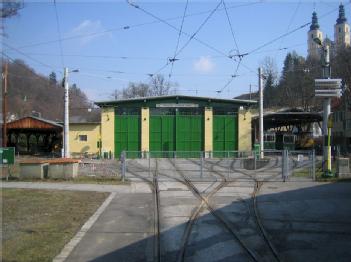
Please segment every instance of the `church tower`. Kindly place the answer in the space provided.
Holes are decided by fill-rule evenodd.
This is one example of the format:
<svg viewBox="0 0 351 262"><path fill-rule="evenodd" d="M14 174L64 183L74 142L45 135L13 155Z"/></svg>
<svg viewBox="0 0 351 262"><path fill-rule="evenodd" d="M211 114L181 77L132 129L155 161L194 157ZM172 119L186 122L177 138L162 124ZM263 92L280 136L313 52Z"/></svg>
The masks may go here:
<svg viewBox="0 0 351 262"><path fill-rule="evenodd" d="M345 16L345 12L343 4L339 4L339 16L334 27L334 38L335 44L337 49L350 46L350 27Z"/></svg>
<svg viewBox="0 0 351 262"><path fill-rule="evenodd" d="M313 57L317 59L320 59L320 48L318 44L314 42L314 39L317 38L323 43L323 35L322 31L319 30L319 26L318 21L317 14L318 13L314 12L312 14L312 22L310 28L310 29L308 32L308 56Z"/></svg>

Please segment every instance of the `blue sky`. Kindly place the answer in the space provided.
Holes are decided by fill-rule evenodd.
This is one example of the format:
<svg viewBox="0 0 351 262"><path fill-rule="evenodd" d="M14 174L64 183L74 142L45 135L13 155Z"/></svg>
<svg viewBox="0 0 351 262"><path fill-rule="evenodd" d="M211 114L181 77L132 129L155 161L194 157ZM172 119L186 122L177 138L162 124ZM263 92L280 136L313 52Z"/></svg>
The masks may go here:
<svg viewBox="0 0 351 262"><path fill-rule="evenodd" d="M42 75L48 75L54 70L61 79L64 66L70 69L79 68L80 72L70 74L69 81L76 84L85 91L90 99L96 101L109 99L113 90L128 86L128 82L149 82L149 74L155 73L174 55L178 37L177 31L124 1L56 1L59 26L58 30L54 1L25 1L25 5L18 16L6 20L4 24L7 37L2 39L3 43L2 49L9 57L22 59ZM257 89L257 69L267 55L274 59L280 72L286 52L295 50L298 54L306 56L307 46L306 38L309 25L254 52L256 48L310 21L313 10L318 13L320 26L323 33L333 39L333 28L337 17L339 1L225 1L237 45L241 54L247 53L237 71L238 76L232 79L232 75L236 72L237 62L224 56L237 53L235 44L224 8L222 4L218 8L195 36L204 44L192 39L179 54L173 66L173 72L170 79L178 84L178 93L188 95L198 95L214 97L230 98L249 91L249 85L253 84L253 90ZM182 30L189 35L181 35L179 42L179 50L184 45L215 8L220 1L190 1L187 8ZM137 5L174 26L180 28L186 1L132 1ZM167 79L172 67L169 63L161 72ZM345 2L346 16L351 19L350 4ZM63 57L61 55L59 38L64 38L61 42ZM220 94L215 91L224 89Z"/></svg>

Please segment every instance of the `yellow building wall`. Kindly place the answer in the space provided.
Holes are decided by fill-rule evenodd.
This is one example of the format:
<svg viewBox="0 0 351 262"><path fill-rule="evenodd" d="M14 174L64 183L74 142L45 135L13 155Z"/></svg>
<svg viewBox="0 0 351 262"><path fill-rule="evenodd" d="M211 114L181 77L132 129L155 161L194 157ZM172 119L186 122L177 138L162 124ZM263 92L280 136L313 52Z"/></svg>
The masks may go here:
<svg viewBox="0 0 351 262"><path fill-rule="evenodd" d="M115 141L114 134L115 134L114 130L115 112L115 108L113 107L109 107L105 108L102 108L101 115L101 134L102 150L102 154L105 152L111 152L113 157L114 153L114 147Z"/></svg>
<svg viewBox="0 0 351 262"><path fill-rule="evenodd" d="M149 151L149 108L142 108L141 111L141 151Z"/></svg>
<svg viewBox="0 0 351 262"><path fill-rule="evenodd" d="M239 110L238 117L238 150L241 151L251 151L252 149L252 142L251 138L252 134L251 125L252 115L250 111L243 110Z"/></svg>
<svg viewBox="0 0 351 262"><path fill-rule="evenodd" d="M204 151L213 151L213 112L212 108L205 108L204 113Z"/></svg>
<svg viewBox="0 0 351 262"><path fill-rule="evenodd" d="M100 124L96 123L88 123L72 124L72 122L69 126L70 153L72 157L80 157L85 154L89 154L98 155L99 153L99 149L97 143L100 137ZM87 135L87 141L80 141L79 136L82 135Z"/></svg>

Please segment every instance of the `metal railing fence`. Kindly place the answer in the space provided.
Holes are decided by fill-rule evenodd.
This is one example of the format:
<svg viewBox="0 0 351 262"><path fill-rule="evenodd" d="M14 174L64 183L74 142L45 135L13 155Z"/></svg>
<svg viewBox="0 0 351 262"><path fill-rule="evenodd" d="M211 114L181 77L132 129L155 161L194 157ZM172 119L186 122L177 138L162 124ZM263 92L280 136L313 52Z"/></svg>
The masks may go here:
<svg viewBox="0 0 351 262"><path fill-rule="evenodd" d="M259 179L278 178L284 181L293 179L295 180L308 179L315 180L316 166L316 159L314 151L276 150L263 151L264 155L263 159L259 158L261 152L253 151L217 151L213 152L199 151L173 151L153 152L131 151L122 151L120 158L122 179L129 178L137 180L149 180L154 174L159 175L161 180L176 180L185 175L194 180L216 180L221 179L232 180L240 178L255 178Z"/></svg>

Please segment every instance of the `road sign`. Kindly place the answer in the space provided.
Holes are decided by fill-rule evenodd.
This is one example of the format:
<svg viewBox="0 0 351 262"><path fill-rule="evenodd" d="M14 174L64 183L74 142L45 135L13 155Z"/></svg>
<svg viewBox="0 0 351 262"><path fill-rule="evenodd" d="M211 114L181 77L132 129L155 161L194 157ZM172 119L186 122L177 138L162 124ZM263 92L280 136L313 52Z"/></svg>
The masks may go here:
<svg viewBox="0 0 351 262"><path fill-rule="evenodd" d="M315 79L315 96L320 97L340 97L341 95L341 79Z"/></svg>
<svg viewBox="0 0 351 262"><path fill-rule="evenodd" d="M13 147L8 147L6 148L0 148L0 164L7 165L12 165L14 164L15 156L15 148Z"/></svg>

